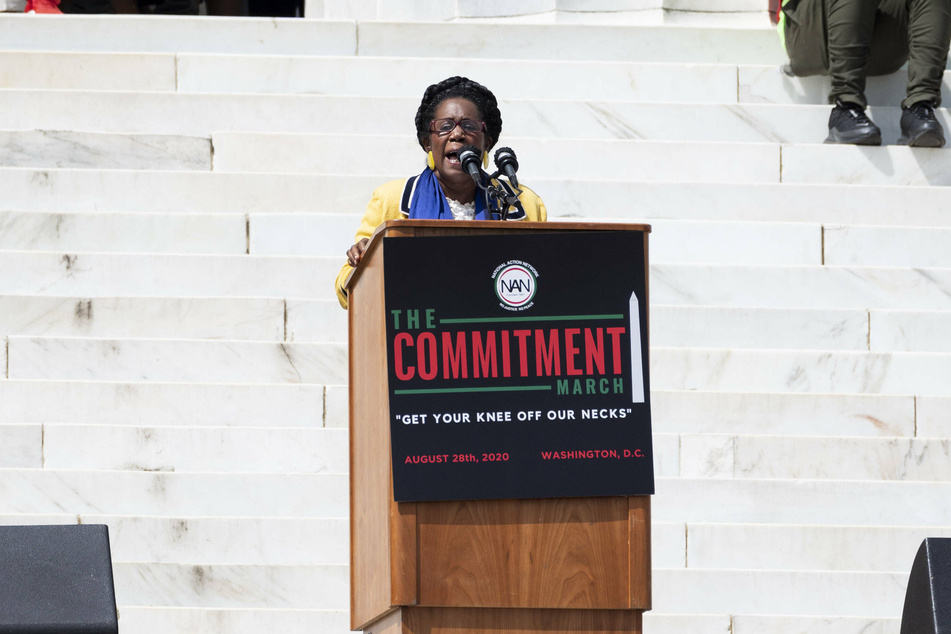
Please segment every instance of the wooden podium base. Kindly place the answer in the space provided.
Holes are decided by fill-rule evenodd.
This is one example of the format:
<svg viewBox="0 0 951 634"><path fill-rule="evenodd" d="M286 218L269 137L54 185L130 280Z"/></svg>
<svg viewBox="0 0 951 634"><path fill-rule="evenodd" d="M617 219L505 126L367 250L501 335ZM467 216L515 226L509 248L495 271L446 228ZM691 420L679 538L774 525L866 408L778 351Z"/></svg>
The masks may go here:
<svg viewBox="0 0 951 634"><path fill-rule="evenodd" d="M504 609L486 608L443 608L401 607L389 613L370 625L364 630L365 634L464 634L468 633L517 634L601 634L642 633L642 610L527 609L521 608Z"/></svg>

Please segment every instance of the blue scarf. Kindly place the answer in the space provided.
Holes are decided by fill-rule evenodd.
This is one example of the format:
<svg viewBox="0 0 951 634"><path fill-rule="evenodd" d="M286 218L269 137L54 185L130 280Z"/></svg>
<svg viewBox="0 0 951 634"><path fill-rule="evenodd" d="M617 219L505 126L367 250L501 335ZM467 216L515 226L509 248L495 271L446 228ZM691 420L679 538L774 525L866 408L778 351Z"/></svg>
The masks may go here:
<svg viewBox="0 0 951 634"><path fill-rule="evenodd" d="M454 219L445 195L433 171L427 167L417 178L415 189L410 204L409 219ZM486 220L493 220L493 214L486 209L485 195L481 190L477 190L475 200L476 206L475 219Z"/></svg>

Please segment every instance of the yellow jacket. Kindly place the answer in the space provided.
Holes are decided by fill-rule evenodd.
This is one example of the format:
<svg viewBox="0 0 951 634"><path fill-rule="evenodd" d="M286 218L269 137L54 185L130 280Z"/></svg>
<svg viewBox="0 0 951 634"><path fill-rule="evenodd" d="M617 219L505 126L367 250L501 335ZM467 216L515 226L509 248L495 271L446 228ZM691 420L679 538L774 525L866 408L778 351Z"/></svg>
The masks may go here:
<svg viewBox="0 0 951 634"><path fill-rule="evenodd" d="M408 200L404 206L404 191L408 179L402 179L389 182L377 188L374 192L355 236L354 243L371 236L374 230L387 220L403 219L408 217ZM518 199L525 214L510 214L509 221L547 221L547 211L541 199L531 189L521 186L522 192ZM335 288L339 303L343 308L347 308L347 295L343 285L353 268L345 263L336 277Z"/></svg>

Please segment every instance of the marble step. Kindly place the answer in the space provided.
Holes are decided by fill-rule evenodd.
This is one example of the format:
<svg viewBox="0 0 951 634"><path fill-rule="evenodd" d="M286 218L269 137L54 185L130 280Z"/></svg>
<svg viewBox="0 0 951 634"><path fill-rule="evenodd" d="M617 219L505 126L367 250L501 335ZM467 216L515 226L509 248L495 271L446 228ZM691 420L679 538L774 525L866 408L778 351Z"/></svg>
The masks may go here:
<svg viewBox="0 0 951 634"><path fill-rule="evenodd" d="M275 608L221 608L187 607L137 606L121 605L119 609L119 624L122 629L140 634L167 634L171 632L200 632L212 634L259 634L266 631L281 632L285 634L311 634L315 632L330 634L348 634L350 625L349 612L345 609L327 610Z"/></svg>
<svg viewBox="0 0 951 634"><path fill-rule="evenodd" d="M667 452L660 460L669 474L679 452L679 476L693 478L758 478L763 479L897 481L951 481L951 440L944 438L923 439L915 438L846 438L835 435L835 430L829 430L828 436L816 437L753 436L716 434L691 435L672 435L679 443L667 438L657 439L664 434L655 434L655 457L663 450Z"/></svg>
<svg viewBox="0 0 951 634"><path fill-rule="evenodd" d="M746 570L673 570L655 568L652 572L653 609L661 613L682 614L726 614L767 615L785 614L819 617L854 617L859 614L865 619L896 619L901 617L908 577L908 572L845 572Z"/></svg>
<svg viewBox="0 0 951 634"><path fill-rule="evenodd" d="M95 90L176 91L176 57L171 54L59 52L45 51L0 51L0 84L4 89L21 88L68 90Z"/></svg>
<svg viewBox="0 0 951 634"><path fill-rule="evenodd" d="M253 608L343 610L349 605L349 567L344 565L288 565L167 564L148 562L115 562L113 566L117 604L121 613L123 606L159 606L244 609Z"/></svg>
<svg viewBox="0 0 951 634"><path fill-rule="evenodd" d="M132 134L123 135L73 131L70 125L65 131L42 129L24 131L12 130L0 130L0 165L7 167L35 167L120 169L211 170L212 150L209 139L187 136ZM57 98L55 105L63 110L62 101Z"/></svg>
<svg viewBox="0 0 951 634"><path fill-rule="evenodd" d="M762 183L779 182L780 145L763 143L711 143L607 140L598 142L582 139L507 139L517 151L526 185L531 182L530 175L567 178L609 179L628 178L633 174L642 180L673 182L725 182ZM223 132L214 134L215 158L214 171L250 172L377 174L407 170L424 156L419 147L399 137L347 137L331 135L297 135ZM375 160L368 160L366 148L372 144Z"/></svg>
<svg viewBox="0 0 951 634"><path fill-rule="evenodd" d="M879 227L869 226L824 226L823 231L823 262L828 265L906 267L923 268L951 268L951 230L934 227L892 227L886 231Z"/></svg>
<svg viewBox="0 0 951 634"><path fill-rule="evenodd" d="M249 340L260 341L283 341L285 337L285 301L280 299L154 297L150 298L120 297L85 298L76 297L16 296L0 296L0 333L7 335L70 337L98 337ZM346 327L344 323L343 337L335 340L345 341ZM336 309L345 315L334 302Z"/></svg>
<svg viewBox="0 0 951 634"><path fill-rule="evenodd" d="M401 57L251 56L182 54L177 57L177 90L191 93L314 94L405 97L418 102L427 86L440 78L461 75L476 78L502 100L519 99L691 103L735 103L737 98L737 66L722 64L647 62L530 60L426 58ZM44 86L9 84L8 88ZM558 82L550 81L553 76L560 77Z"/></svg>
<svg viewBox="0 0 951 634"><path fill-rule="evenodd" d="M184 135L204 138L215 132L264 132L268 133L393 136L406 149L416 149L412 124L425 83L414 96L243 94L106 91L69 91L70 109L55 107L63 91L14 89L0 91L0 105L10 111L3 124L8 130L75 130L123 135L115 145L131 146L128 135ZM827 133L829 106L817 105L709 103L645 103L587 99L563 100L543 98L499 98L504 124L500 144L513 146L518 153L522 138L583 138L592 144L611 139L769 143L821 143ZM875 107L869 111L882 128L885 143L895 143L899 136L900 109ZM936 112L946 129L951 125L951 116L945 108ZM90 145L107 141L89 135L78 138ZM351 138L344 145L359 141Z"/></svg>
<svg viewBox="0 0 951 634"><path fill-rule="evenodd" d="M0 211L0 248L5 250L130 253L176 253L247 254L247 217L242 214L147 214L121 213L61 213Z"/></svg>
<svg viewBox="0 0 951 634"><path fill-rule="evenodd" d="M735 392L869 394L951 396L951 384L946 380L951 374L951 355L942 353L873 353L842 351L814 351L654 348L651 352L651 384L654 389L722 391Z"/></svg>
<svg viewBox="0 0 951 634"><path fill-rule="evenodd" d="M778 184L671 183L618 180L532 178L529 185L544 198L551 219L606 219L649 222L659 219L768 222L810 222L820 224L951 227L951 214L944 213L946 195L941 188L921 187ZM0 168L0 181L6 209L59 213L115 211L149 213L286 213L307 212L362 215L373 189L389 179L404 177L418 171L407 167L386 175L330 175L248 174L114 170L77 170ZM906 204L913 198L917 205Z"/></svg>
<svg viewBox="0 0 951 634"><path fill-rule="evenodd" d="M114 562L150 562L168 564L282 565L349 565L349 522L347 518L215 517L175 517L87 514L78 515L45 515L25 514L0 516L0 525L81 524L104 524L109 527L111 551ZM683 525L665 525L666 532L672 533L668 550L674 552L679 545L681 561L683 557ZM679 544L674 542L679 529Z"/></svg>
<svg viewBox="0 0 951 634"><path fill-rule="evenodd" d="M33 468L43 468L43 426L39 424L22 424L14 425L0 424L0 446L3 450L0 454L0 469Z"/></svg>
<svg viewBox="0 0 951 634"><path fill-rule="evenodd" d="M285 336L287 342L346 342L348 337L348 313L342 310L336 300L300 300L288 299L286 303L286 327Z"/></svg>
<svg viewBox="0 0 951 634"><path fill-rule="evenodd" d="M827 104L831 85L830 77L820 75L808 77L788 77L781 69L780 65L763 66L759 65L740 65L737 71L738 90L737 99L740 103L815 104ZM883 76L867 77L866 98L871 106L898 106L905 95L907 79L907 66L897 72ZM947 104L951 98L951 73L945 72L941 88L942 100Z"/></svg>
<svg viewBox="0 0 951 634"><path fill-rule="evenodd" d="M650 268L650 295L653 304L761 308L861 309L926 310L942 311L951 309L951 269L937 268L922 269L824 266L816 267L765 266L760 267L654 264Z"/></svg>
<svg viewBox="0 0 951 634"><path fill-rule="evenodd" d="M652 426L654 433L681 434L716 434L720 433L801 436L835 435L841 437L913 437L917 435L946 437L951 428L951 416L945 408L951 403L951 399L903 396L770 393L658 390L651 390Z"/></svg>
<svg viewBox="0 0 951 634"><path fill-rule="evenodd" d="M481 58L508 59L608 60L614 61L779 64L786 60L775 32L769 28L713 28L697 26L524 25L489 23L415 23L379 21L285 20L209 17L209 19L177 17L152 22L147 16L67 16L53 20L30 20L29 16L0 15L0 36L6 50L34 50L207 53L388 56Z"/></svg>
<svg viewBox="0 0 951 634"><path fill-rule="evenodd" d="M861 185L942 186L951 185L951 157L940 149L891 146L883 147L868 147L829 145L790 145L782 147L782 183L823 183Z"/></svg>
<svg viewBox="0 0 951 634"><path fill-rule="evenodd" d="M653 262L774 265L817 265L821 263L822 247L822 227L801 223L740 223L730 222L658 220L651 221L650 256ZM355 214L328 214L298 213L294 214L263 213L249 215L250 254L266 255L339 255L351 244L360 221Z"/></svg>
<svg viewBox="0 0 951 634"><path fill-rule="evenodd" d="M318 518L342 518L348 515L348 476L335 474L167 473L161 472L45 470L41 469L0 469L0 515L73 513L81 514L190 517L194 516Z"/></svg>
<svg viewBox="0 0 951 634"><path fill-rule="evenodd" d="M272 298L276 296L332 299L334 295L333 281L341 265L340 258L229 255L131 254L69 254L46 252L0 251L0 269L7 274L0 277L0 295L78 296L87 298L106 297L197 297Z"/></svg>
<svg viewBox="0 0 951 634"><path fill-rule="evenodd" d="M318 428L326 426L347 427L346 388L314 385L164 383L63 381L0 379L0 424L44 424L121 425L142 427L251 426L261 428L296 427Z"/></svg>
<svg viewBox="0 0 951 634"><path fill-rule="evenodd" d="M326 343L286 343L184 340L54 338L41 338L12 336L7 339L7 377L13 379L235 383L257 383L340 384L346 382L348 374L346 345Z"/></svg>
<svg viewBox="0 0 951 634"><path fill-rule="evenodd" d="M888 572L909 572L922 539L928 537L950 537L951 529L940 526L899 526L895 527L855 526L809 526L754 524L712 524L697 522L688 524L689 567L700 569L812 570Z"/></svg>
<svg viewBox="0 0 951 634"><path fill-rule="evenodd" d="M814 617L786 615L752 615L740 614L731 617L732 630L723 630L736 634L755 634L765 632L776 634L801 634L807 632L813 634L900 634L901 624L900 616L891 618L844 617L838 616Z"/></svg>
<svg viewBox="0 0 951 634"><path fill-rule="evenodd" d="M343 429L297 428L289 427L208 427L204 428L65 425L43 425L42 440L35 434L35 426L28 426L33 436L32 450L42 451L42 467L49 469L80 470L120 470L166 472L219 472L238 471L250 473L348 474L348 431ZM0 426L0 438L6 427Z"/></svg>
<svg viewBox="0 0 951 634"><path fill-rule="evenodd" d="M870 330L869 346L872 351L940 352L951 352L951 345L946 334L951 326L951 314L946 311L870 311L870 322L874 325Z"/></svg>
<svg viewBox="0 0 951 634"><path fill-rule="evenodd" d="M836 480L797 480L658 477L656 481L656 493L652 500L652 520L659 522L694 522L748 524L773 524L894 527L901 526L948 526L951 509L941 501L951 494L951 482L892 482Z"/></svg>
<svg viewBox="0 0 951 634"><path fill-rule="evenodd" d="M53 20L35 20L32 16L0 14L0 39L7 51L29 51L159 53L195 52L253 54L354 55L357 47L356 23L352 21L281 20L208 16L165 16L155 21L149 16L117 15L65 15Z"/></svg>

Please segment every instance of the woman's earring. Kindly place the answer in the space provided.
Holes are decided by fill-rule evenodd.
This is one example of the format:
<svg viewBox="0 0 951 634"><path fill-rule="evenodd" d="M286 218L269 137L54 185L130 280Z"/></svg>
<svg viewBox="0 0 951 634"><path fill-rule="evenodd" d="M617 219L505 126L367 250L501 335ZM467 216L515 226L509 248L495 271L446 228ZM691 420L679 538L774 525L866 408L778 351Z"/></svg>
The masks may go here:
<svg viewBox="0 0 951 634"><path fill-rule="evenodd" d="M435 166L434 157L432 151L427 152L427 159L426 163L430 170L434 170Z"/></svg>
<svg viewBox="0 0 951 634"><path fill-rule="evenodd" d="M489 156L487 151L486 150L483 154L483 167L484 169L488 169L489 163Z"/></svg>

